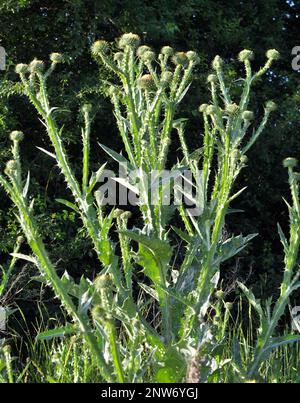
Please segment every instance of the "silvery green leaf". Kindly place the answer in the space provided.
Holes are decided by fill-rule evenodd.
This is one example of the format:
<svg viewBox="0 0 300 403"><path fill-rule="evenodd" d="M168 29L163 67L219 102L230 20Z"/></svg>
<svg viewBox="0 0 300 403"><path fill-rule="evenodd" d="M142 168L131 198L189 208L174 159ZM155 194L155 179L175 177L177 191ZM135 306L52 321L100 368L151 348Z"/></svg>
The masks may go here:
<svg viewBox="0 0 300 403"><path fill-rule="evenodd" d="M76 205L71 202L68 201L64 199L56 199L54 200L61 204L62 204L76 212L78 214L80 214L80 212Z"/></svg>
<svg viewBox="0 0 300 403"><path fill-rule="evenodd" d="M138 283L141 289L142 289L154 299L154 300L159 301L159 298L157 293L156 290L150 287L143 283Z"/></svg>
<svg viewBox="0 0 300 403"><path fill-rule="evenodd" d="M76 334L78 330L75 325L70 325L65 326L53 329L43 332L39 333L36 337L36 340L51 340L54 338L60 337L60 338L65 336L67 335Z"/></svg>
<svg viewBox="0 0 300 403"><path fill-rule="evenodd" d="M251 290L250 290L243 284L239 282L237 283L247 298L249 302L254 308L258 313L261 319L264 317L263 310L260 303L255 297Z"/></svg>
<svg viewBox="0 0 300 403"><path fill-rule="evenodd" d="M113 178L111 179L119 183L123 186L125 187L134 193L134 194L139 195L140 191L139 191L138 187L132 185L124 178L119 178L115 177L117 178Z"/></svg>
<svg viewBox="0 0 300 403"><path fill-rule="evenodd" d="M99 143L100 147L112 158L122 166L131 170L133 169L133 168L129 161L124 157L120 154L116 152L108 147L104 145Z"/></svg>
<svg viewBox="0 0 300 403"><path fill-rule="evenodd" d="M55 154L52 153L48 151L41 147L37 147L39 146L35 147L38 148L38 149L52 158L56 160L56 158Z"/></svg>
<svg viewBox="0 0 300 403"><path fill-rule="evenodd" d="M25 254L17 253L11 253L10 255L18 259L24 260L34 264L37 265L37 259L36 261L35 257L26 255Z"/></svg>
<svg viewBox="0 0 300 403"><path fill-rule="evenodd" d="M278 232L280 237L281 242L284 248L285 254L288 250L288 242L285 236L279 223L277 223Z"/></svg>
<svg viewBox="0 0 300 403"><path fill-rule="evenodd" d="M236 255L245 248L250 241L259 234L251 234L245 237L241 236L243 235L235 236L234 236L228 239L219 246L218 249L217 257L215 261L216 264L220 264L220 263L225 261Z"/></svg>
<svg viewBox="0 0 300 403"><path fill-rule="evenodd" d="M180 95L176 100L176 103L179 104L182 100L188 91L191 85L191 82Z"/></svg>
<svg viewBox="0 0 300 403"><path fill-rule="evenodd" d="M25 185L23 189L23 194L22 192L23 198L26 198L28 193L30 181L30 171L28 171L27 177Z"/></svg>
<svg viewBox="0 0 300 403"><path fill-rule="evenodd" d="M272 337L268 345L263 349L262 354L264 359L266 359L269 354L270 354L272 350L284 345L296 343L300 342L300 335L292 335L291 334L287 335L273 338Z"/></svg>

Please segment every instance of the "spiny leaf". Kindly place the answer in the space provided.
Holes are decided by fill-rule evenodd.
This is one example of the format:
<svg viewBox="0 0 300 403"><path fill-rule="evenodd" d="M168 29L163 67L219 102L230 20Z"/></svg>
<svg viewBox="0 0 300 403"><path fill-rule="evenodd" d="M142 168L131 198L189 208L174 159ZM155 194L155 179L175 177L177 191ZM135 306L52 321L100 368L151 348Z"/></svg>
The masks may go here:
<svg viewBox="0 0 300 403"><path fill-rule="evenodd" d="M45 340L50 340L54 338L61 337L63 337L67 335L76 334L78 330L75 326L70 324L65 326L53 329L40 333L36 336L36 340L40 340L38 341Z"/></svg>
<svg viewBox="0 0 300 403"><path fill-rule="evenodd" d="M62 199L58 198L60 199L55 199L58 203L62 204L71 209L77 213L80 214L80 212L76 205L71 202L68 201L64 199Z"/></svg>

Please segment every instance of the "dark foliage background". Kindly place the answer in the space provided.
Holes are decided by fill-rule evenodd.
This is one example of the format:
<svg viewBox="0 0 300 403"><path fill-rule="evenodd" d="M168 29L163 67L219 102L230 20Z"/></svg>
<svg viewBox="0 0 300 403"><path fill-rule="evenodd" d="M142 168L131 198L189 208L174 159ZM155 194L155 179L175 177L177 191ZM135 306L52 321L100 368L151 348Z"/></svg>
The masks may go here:
<svg viewBox="0 0 300 403"><path fill-rule="evenodd" d="M14 65L19 62L29 62L35 57L46 60L51 52L64 52L67 61L52 78L51 93L53 104L68 109L60 116L65 125L64 138L75 167L79 167L80 149L80 105L86 101L92 102L96 116L93 128L93 162L106 159L96 142L104 143L116 150L120 149L121 145L114 122L109 101L105 98L103 82L110 79L106 70L100 72L91 58L89 49L93 40L102 38L111 41L125 32L131 31L140 34L144 41L158 50L162 45L169 44L179 50L196 50L202 59L189 96L185 101L181 115L189 119L187 137L190 147L200 147L201 120L197 110L199 104L207 101L209 96L205 83L212 58L219 53L228 63L227 77L233 79L241 67L236 60L236 55L244 48L253 49L256 56L254 64L256 68L264 63L266 49L277 48L282 56L265 80L256 85L253 95L252 109L260 117L264 101L271 99L278 103L279 107L261 138L249 154L249 164L236 186L249 186L237 203L245 211L242 215L232 215L227 232L260 233L241 257L224 268L225 283L230 284L237 276L246 279L255 289L255 294L267 296L276 293L282 266L282 253L275 224L279 221L286 230L287 213L282 197L288 197L287 176L281 164L283 158L290 155L300 157L300 87L299 74L291 69L292 47L300 44L299 24L300 14L300 2L280 0L230 0L225 1L203 0L153 0L149 1L127 0L60 0L0 0L0 45L6 49L8 60L7 72L0 72L2 84L0 92L0 168L2 169L9 155L8 133L14 129L21 129L27 135L22 147L25 169L30 169L32 179L31 190L35 196L37 213L46 241L59 268L76 276L84 269L92 274L95 269L93 256L87 254L89 248L74 216L55 201L56 197L66 197L64 183L50 160L35 148L49 148L44 130L31 106L18 92L17 76L14 72ZM12 250L18 229L9 201L1 190L0 233L1 260ZM39 289L31 285L18 295L18 301L24 309L34 311L35 305L27 302L39 300ZM56 310L56 304L51 299L47 309ZM175 159L177 146L175 142L170 159ZM34 269L28 267L25 278L29 278ZM44 294L44 301L52 297Z"/></svg>

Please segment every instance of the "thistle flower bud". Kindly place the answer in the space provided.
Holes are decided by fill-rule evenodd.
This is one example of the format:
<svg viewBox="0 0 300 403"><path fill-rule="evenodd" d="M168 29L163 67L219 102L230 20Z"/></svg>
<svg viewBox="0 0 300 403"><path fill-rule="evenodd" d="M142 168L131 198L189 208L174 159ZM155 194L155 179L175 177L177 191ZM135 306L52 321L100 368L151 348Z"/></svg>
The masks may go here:
<svg viewBox="0 0 300 403"><path fill-rule="evenodd" d="M23 132L21 131L12 131L10 134L10 140L14 142L19 142L23 140L24 136Z"/></svg>
<svg viewBox="0 0 300 403"><path fill-rule="evenodd" d="M115 209L113 215L114 218L119 218L124 212L124 210L120 209Z"/></svg>
<svg viewBox="0 0 300 403"><path fill-rule="evenodd" d="M16 244L22 245L20 244L24 243L25 240L23 236L18 236L16 242L18 243Z"/></svg>
<svg viewBox="0 0 300 403"><path fill-rule="evenodd" d="M243 50L239 53L238 58L240 62L250 61L254 59L254 55L253 51L246 49Z"/></svg>
<svg viewBox="0 0 300 403"><path fill-rule="evenodd" d="M216 56L215 57L212 63L212 65L213 69L217 71L221 70L223 63L223 59L218 55Z"/></svg>
<svg viewBox="0 0 300 403"><path fill-rule="evenodd" d="M140 38L137 34L129 33L124 33L119 40L119 48L124 49L127 47L133 48L137 48L138 47L140 42Z"/></svg>
<svg viewBox="0 0 300 403"><path fill-rule="evenodd" d="M268 101L265 106L266 111L268 112L272 112L276 110L277 108L276 102L275 104L273 101Z"/></svg>
<svg viewBox="0 0 300 403"><path fill-rule="evenodd" d="M83 114L88 114L90 113L92 109L92 105L88 103L87 103L82 106L82 110Z"/></svg>
<svg viewBox="0 0 300 403"><path fill-rule="evenodd" d="M28 66L27 64L19 63L21 64L17 64L15 68L15 72L18 74L26 74L28 71Z"/></svg>
<svg viewBox="0 0 300 403"><path fill-rule="evenodd" d="M116 95L117 94L117 90L116 87L112 86L110 86L108 90L108 94L112 97Z"/></svg>
<svg viewBox="0 0 300 403"><path fill-rule="evenodd" d="M62 63L63 61L63 55L60 53L51 53L50 56L50 61L55 64Z"/></svg>
<svg viewBox="0 0 300 403"><path fill-rule="evenodd" d="M241 156L241 152L237 149L234 149L232 153L232 159L235 161L239 160Z"/></svg>
<svg viewBox="0 0 300 403"><path fill-rule="evenodd" d="M103 40L98 40L92 45L91 50L91 52L94 56L98 56L102 54L106 54L107 53L109 49L109 45L107 41Z"/></svg>
<svg viewBox="0 0 300 403"><path fill-rule="evenodd" d="M210 74L207 78L207 82L212 83L217 83L218 81L218 79L216 75L214 74Z"/></svg>
<svg viewBox="0 0 300 403"><path fill-rule="evenodd" d="M218 109L216 106L212 105L208 105L206 109L206 113L209 115L213 115L213 114L217 113Z"/></svg>
<svg viewBox="0 0 300 403"><path fill-rule="evenodd" d="M226 105L226 112L230 113L228 114L232 114L236 113L239 107L238 106L236 103L233 103Z"/></svg>
<svg viewBox="0 0 300 403"><path fill-rule="evenodd" d="M240 159L241 162L244 166L248 161L248 157L246 155L242 155Z"/></svg>
<svg viewBox="0 0 300 403"><path fill-rule="evenodd" d="M224 299L224 295L225 295L223 291L221 290L217 290L216 293L216 297L221 300Z"/></svg>
<svg viewBox="0 0 300 403"><path fill-rule="evenodd" d="M297 159L292 157L288 157L283 160L283 166L286 168L294 168L297 164L298 163Z"/></svg>
<svg viewBox="0 0 300 403"><path fill-rule="evenodd" d="M280 53L275 49L271 49L266 52L266 57L270 60L278 60L280 57Z"/></svg>
<svg viewBox="0 0 300 403"><path fill-rule="evenodd" d="M246 121L252 121L254 118L254 113L251 111L246 110L246 112L245 110L242 114L242 119Z"/></svg>
<svg viewBox="0 0 300 403"><path fill-rule="evenodd" d="M124 58L124 53L122 52L118 52L116 53L115 53L114 57L114 61L118 62L122 62Z"/></svg>
<svg viewBox="0 0 300 403"><path fill-rule="evenodd" d="M204 104L206 103L202 104L201 104L198 109L200 113L206 113L208 105L209 104Z"/></svg>
<svg viewBox="0 0 300 403"><path fill-rule="evenodd" d="M3 347L3 353L6 354L10 355L11 353L11 346L7 344Z"/></svg>
<svg viewBox="0 0 300 403"><path fill-rule="evenodd" d="M188 62L187 54L183 52L176 52L174 56L172 58L172 62L176 65L186 66Z"/></svg>
<svg viewBox="0 0 300 403"><path fill-rule="evenodd" d="M138 79L138 85L140 89L145 89L143 90L149 91L153 90L155 87L154 81L152 76L150 74L146 74L144 75Z"/></svg>
<svg viewBox="0 0 300 403"><path fill-rule="evenodd" d="M174 51L172 47L168 46L164 46L163 48L162 46L161 53L162 54L166 56L170 57L174 55Z"/></svg>
<svg viewBox="0 0 300 403"><path fill-rule="evenodd" d="M180 119L173 122L173 128L177 130L180 129L184 128L183 127L183 123Z"/></svg>
<svg viewBox="0 0 300 403"><path fill-rule="evenodd" d="M94 283L95 288L98 292L103 290L111 286L112 280L110 274L101 274L95 278Z"/></svg>
<svg viewBox="0 0 300 403"><path fill-rule="evenodd" d="M173 73L170 71L166 71L162 73L161 78L161 82L163 85L167 85L167 84L171 83L173 77Z"/></svg>
<svg viewBox="0 0 300 403"><path fill-rule="evenodd" d="M233 303L229 302L226 302L225 304L225 308L230 311L230 309L231 311L233 307Z"/></svg>
<svg viewBox="0 0 300 403"><path fill-rule="evenodd" d="M29 65L29 70L31 73L42 72L44 68L44 62L40 60L34 59Z"/></svg>
<svg viewBox="0 0 300 403"><path fill-rule="evenodd" d="M199 57L195 51L188 51L186 54L187 57L189 61L194 62L194 64L198 64L200 62L200 58Z"/></svg>
<svg viewBox="0 0 300 403"><path fill-rule="evenodd" d="M143 46L139 46L137 50L137 56L140 57L146 52L149 51L151 51L151 48L150 47L146 45L141 45Z"/></svg>
<svg viewBox="0 0 300 403"><path fill-rule="evenodd" d="M92 317L96 320L103 320L105 321L107 315L106 314L105 310L100 305L95 305L91 311Z"/></svg>
<svg viewBox="0 0 300 403"><path fill-rule="evenodd" d="M155 53L152 51L147 51L142 54L141 59L142 59L144 63L150 63L155 60Z"/></svg>
<svg viewBox="0 0 300 403"><path fill-rule="evenodd" d="M17 161L13 160L9 160L6 164L5 173L10 176L11 175L12 175L16 172L18 164L17 165Z"/></svg>

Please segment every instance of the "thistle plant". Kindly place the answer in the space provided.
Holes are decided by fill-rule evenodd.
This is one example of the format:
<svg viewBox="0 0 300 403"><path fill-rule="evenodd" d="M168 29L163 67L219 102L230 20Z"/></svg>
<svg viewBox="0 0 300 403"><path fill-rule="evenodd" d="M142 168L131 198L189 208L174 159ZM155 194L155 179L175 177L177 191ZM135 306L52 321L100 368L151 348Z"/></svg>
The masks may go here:
<svg viewBox="0 0 300 403"><path fill-rule="evenodd" d="M78 284L66 272L60 278L43 242L34 213L34 201L29 197L30 175L24 182L19 145L24 136L19 132L11 134L12 148L12 160L8 161L4 176L0 174L0 182L17 208L19 222L34 256L19 255L37 266L41 274L41 280L50 285L71 319L72 323L38 336L42 338L74 334L79 335L99 368L101 379L106 381L129 382L140 381L146 371L153 373L156 381L180 381L185 378L187 368L194 368L199 354L206 358L207 366L213 367L212 331L206 318L213 294L218 286L220 264L243 249L254 235L244 237L240 235L224 240L222 235L231 203L243 190L233 194L232 189L238 175L247 162L246 154L261 134L275 105L272 101L266 104L263 118L249 137L247 133L255 118L249 107L251 85L269 68L278 55L274 50L268 52L266 65L253 75L251 68L252 52L245 50L238 56L245 68L241 99L233 100L225 82L222 59L218 56L213 61L214 74L209 75L208 80L212 96L211 104L200 105L204 126L202 152L190 153L185 141L183 120L176 117L176 109L188 90L195 65L200 61L194 51L176 52L169 46L163 47L157 57L154 51L146 45L141 45L138 35L130 33L122 36L118 42L118 51L112 52L109 44L101 39L92 45L92 53L96 61L113 72L116 80L108 89L112 102L118 130L122 139L127 158L102 144L103 149L126 170L126 178L118 181L138 196L137 204L142 218L142 228L128 229L129 212L113 208L109 211L102 206L102 194L96 187L104 172L105 165L100 166L96 173L90 170L91 105L83 105L82 112L84 123L82 130L82 172L80 178L75 175L62 140L63 127L56 115L58 108L51 105L47 89L47 79L63 60L62 54L50 54L50 66L47 70L45 62L34 59L29 65L21 64L15 66L23 85L24 93L36 109L44 125L53 150L40 149L56 162L73 197L72 201L60 199L58 201L76 212L81 219L84 228L91 241L99 262L93 282L83 275ZM195 205L197 216L183 205L176 206L185 228L174 228L175 232L186 244L183 262L178 271L170 236L171 230L170 219L176 212L175 205L165 205L164 188L167 182L182 176L185 169L193 173L190 183L195 192L190 198ZM183 157L161 181L166 166L172 133L178 131ZM118 230L120 257L110 235L114 224ZM149 305L158 307L157 321L147 315ZM141 266L147 280L140 280L136 273ZM183 187L175 188L174 199L179 192L186 193ZM156 204L151 201L154 189L158 196ZM200 379L207 379L199 369ZM139 248L133 248L135 242Z"/></svg>
<svg viewBox="0 0 300 403"><path fill-rule="evenodd" d="M278 297L273 305L271 299L264 304L257 300L251 291L245 285L240 284L241 288L258 315L260 323L257 333L257 340L252 360L248 364L246 368L239 369L241 376L247 379L257 378L261 364L265 361L273 350L283 345L295 343L300 341L300 335L287 334L283 336L276 337L275 331L281 318L284 314L289 301L290 295L300 287L299 276L299 266L297 262L299 251L300 240L299 236L300 220L299 187L299 173L294 170L298 161L294 158L286 158L283 162L283 166L288 169L289 182L292 199L292 204L286 202L289 213L289 221L290 225L289 232L289 239L286 238L279 224L278 225L278 231L284 252L284 265L283 276Z"/></svg>
<svg viewBox="0 0 300 403"><path fill-rule="evenodd" d="M172 253L167 237L167 225L172 213L172 208L164 203L164 186L160 181L163 171L165 170L176 108L187 92L194 67L198 64L199 58L195 51L183 52L176 52L169 46L163 47L158 57L152 49L144 45L140 46L140 40L137 35L130 33L122 36L118 43L119 51L113 55L109 55L109 45L104 41L96 41L92 47L92 54L97 61L112 71L118 79L118 83L110 86L109 90L119 131L123 141L128 160L103 145L103 149L121 165L126 164L128 180L124 180L120 183L131 189L138 184L134 181L138 178L140 183L136 192L140 198L139 205L144 223L141 233L137 232L128 232L122 236L128 236L135 240L141 241L138 258L146 273L155 284L155 288L163 314L163 324L166 340L172 340L172 331L169 296L166 292L168 281L169 264ZM170 182L174 174L172 170L168 177L163 176L164 182ZM153 195L158 190L157 203L153 204ZM159 262L155 261L153 254L158 258Z"/></svg>
<svg viewBox="0 0 300 403"><path fill-rule="evenodd" d="M267 52L267 63L257 72L252 74L251 61L254 53L246 49L239 53L239 59L245 69L245 76L241 81L243 85L241 97L238 101L232 98L224 78L224 63L220 56L216 56L212 64L214 73L209 75L207 80L211 91L211 104L201 104L199 110L204 120L203 150L200 156L189 152L184 137L184 128L182 124L177 125L178 133L184 158L182 162L193 173L195 194L193 202L200 214L196 218L181 206L180 213L186 229L186 233L182 234L182 238L187 244L187 251L175 288L177 293L186 296L186 305L181 327L178 332L184 340L197 329L199 329L198 321L203 322L208 311L210 300L218 285L221 263L235 255L244 248L255 235L241 236L233 236L228 239L223 240L223 232L227 215L232 201L240 195L244 189L240 190L236 193L232 193L234 183L241 170L246 166L247 160L246 154L258 138L266 125L269 115L277 106L271 101L267 102L264 109L264 115L261 123L254 128L252 134L248 135L249 130L254 120L254 114L249 108L251 86L268 69L275 58L273 53Z"/></svg>

